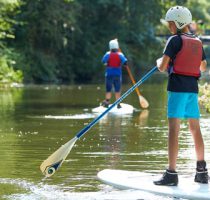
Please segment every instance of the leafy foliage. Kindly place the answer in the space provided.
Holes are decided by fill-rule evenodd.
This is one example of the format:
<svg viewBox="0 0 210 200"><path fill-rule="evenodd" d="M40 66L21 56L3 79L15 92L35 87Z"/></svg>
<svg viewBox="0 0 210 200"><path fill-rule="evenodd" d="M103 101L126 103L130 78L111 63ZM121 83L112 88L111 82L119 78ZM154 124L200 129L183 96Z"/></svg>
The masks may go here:
<svg viewBox="0 0 210 200"><path fill-rule="evenodd" d="M0 82L6 84L8 84L14 82L21 82L22 80L22 72L14 69L15 60L13 60L13 55L14 53L12 49L8 47L6 41L10 39L14 38L13 30L13 26L16 22L11 18L16 14L16 10L19 5L18 1L14 0L6 0L0 0L0 17L1 15L0 22Z"/></svg>
<svg viewBox="0 0 210 200"><path fill-rule="evenodd" d="M161 56L164 44L156 38L156 34L165 29L160 23L160 18L163 18L168 8L177 4L188 6L192 12L195 19L201 19L207 22L209 18L210 1L204 0L198 2L194 0L152 0L148 1L140 0L57 0L39 0L35 1L27 0L0 0L0 11L1 15L0 24L0 55L2 59L6 59L6 63L10 69L19 70L23 71L24 82L45 83L66 83L99 81L104 79L104 67L101 63L101 59L103 55L108 49L108 41L114 38L118 38L122 50L128 58L132 70L136 75L140 74L150 66L154 65L157 57Z"/></svg>
<svg viewBox="0 0 210 200"><path fill-rule="evenodd" d="M200 85L199 90L200 90L200 94L199 101L206 109L206 111L210 113L210 100L209 102L210 96L210 84L205 83L204 85Z"/></svg>
<svg viewBox="0 0 210 200"><path fill-rule="evenodd" d="M15 28L16 37L14 46L23 56L21 62L24 61L24 66L19 62L20 68L24 73L25 81L46 82L76 82L82 82L94 80L102 79L104 70L101 64L101 57L108 49L108 41L114 38L118 38L122 48L133 65L138 66L149 64L157 52L151 49L158 44L155 38L155 25L159 23L161 6L157 0L151 0L151 2L135 0L131 1L127 0L100 0L96 1L88 0L67 1L49 0L42 0L36 1L24 0L17 18L19 24ZM147 46L147 51L139 51ZM159 14L154 16L154 11ZM143 59L147 56L148 60Z"/></svg>

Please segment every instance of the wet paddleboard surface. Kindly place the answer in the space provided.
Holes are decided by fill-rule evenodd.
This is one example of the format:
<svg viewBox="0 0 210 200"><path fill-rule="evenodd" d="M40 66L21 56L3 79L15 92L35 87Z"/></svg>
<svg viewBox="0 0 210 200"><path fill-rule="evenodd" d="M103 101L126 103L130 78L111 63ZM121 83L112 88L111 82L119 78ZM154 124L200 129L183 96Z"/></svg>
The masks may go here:
<svg viewBox="0 0 210 200"><path fill-rule="evenodd" d="M153 184L153 180L157 180L163 175L152 174L148 173L144 173L136 171L114 170L108 169L107 169L100 171L97 175L97 177L103 182L114 187L121 189L129 189L140 190L145 192L149 192L158 195L171 197L182 198L197 200L205 200L210 199L210 188L209 184L203 184L195 183L194 180L194 175L186 177L187 176L179 176L179 182L178 186L158 186Z"/></svg>
<svg viewBox="0 0 210 200"><path fill-rule="evenodd" d="M122 108L117 108L117 105L109 111L109 113L118 114L132 114L134 111L134 107L131 105L123 103L120 103L121 107ZM102 113L108 108L101 106L98 107L92 109L93 114L94 113Z"/></svg>

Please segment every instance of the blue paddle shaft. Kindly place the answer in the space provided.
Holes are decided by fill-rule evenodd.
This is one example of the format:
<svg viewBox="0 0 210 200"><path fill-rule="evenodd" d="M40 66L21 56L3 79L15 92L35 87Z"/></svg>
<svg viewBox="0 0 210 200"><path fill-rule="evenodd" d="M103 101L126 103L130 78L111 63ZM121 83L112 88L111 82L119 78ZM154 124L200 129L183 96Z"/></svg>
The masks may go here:
<svg viewBox="0 0 210 200"><path fill-rule="evenodd" d="M153 68L145 75L134 85L128 90L118 99L110 106L101 114L91 122L79 132L76 136L78 138L79 138L83 135L93 126L105 115L114 107L118 104L124 99L131 93L140 85L151 76L154 72L158 70L157 66L156 66Z"/></svg>

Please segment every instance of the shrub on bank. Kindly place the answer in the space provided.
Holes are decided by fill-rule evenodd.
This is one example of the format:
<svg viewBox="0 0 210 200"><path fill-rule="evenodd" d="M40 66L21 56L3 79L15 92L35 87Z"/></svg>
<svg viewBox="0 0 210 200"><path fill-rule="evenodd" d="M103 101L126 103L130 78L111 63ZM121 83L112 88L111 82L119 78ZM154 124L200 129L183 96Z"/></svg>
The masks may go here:
<svg viewBox="0 0 210 200"><path fill-rule="evenodd" d="M1 88L3 86L8 86L14 83L22 83L23 79L23 75L21 71L19 70L14 70L13 67L10 67L8 61L6 57L2 56L1 58L0 56L0 84Z"/></svg>
<svg viewBox="0 0 210 200"><path fill-rule="evenodd" d="M206 109L206 111L210 113L210 84L205 83L204 85L200 85L199 88L200 93L199 100L200 104L204 106Z"/></svg>

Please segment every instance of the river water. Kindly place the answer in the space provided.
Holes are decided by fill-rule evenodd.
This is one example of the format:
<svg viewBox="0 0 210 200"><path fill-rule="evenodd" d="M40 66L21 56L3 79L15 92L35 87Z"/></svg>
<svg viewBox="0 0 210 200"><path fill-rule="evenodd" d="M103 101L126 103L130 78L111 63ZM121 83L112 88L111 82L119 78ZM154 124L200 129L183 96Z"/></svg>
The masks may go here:
<svg viewBox="0 0 210 200"><path fill-rule="evenodd" d="M91 112L91 108L98 106L100 101L102 101L104 96L104 89L103 85L46 86L28 86L0 91L0 155L1 159L0 178L0 199L23 200L51 200L55 199L68 200L143 200L171 199L166 197L162 197L138 191L127 190L123 191L118 190L99 181L96 176L98 171L108 168L115 169L134 170L143 172L162 173L167 166L167 134L166 103L166 83L152 83L148 82L142 85L141 92L150 104L149 110L142 110L139 105L139 101L135 91L122 102L133 105L136 108L134 114L121 116L117 115L109 114L102 119L79 140L75 144L66 160L61 167L52 177L45 179L39 169L40 163L63 144L72 138L83 128L97 116ZM195 169L195 156L192 138L188 130L186 122L183 120L180 136L180 146L177 170L182 174L190 174L194 175ZM206 160L210 166L210 115L201 110L202 113L201 122L202 131L206 147ZM126 91L131 85L123 85L123 91Z"/></svg>

